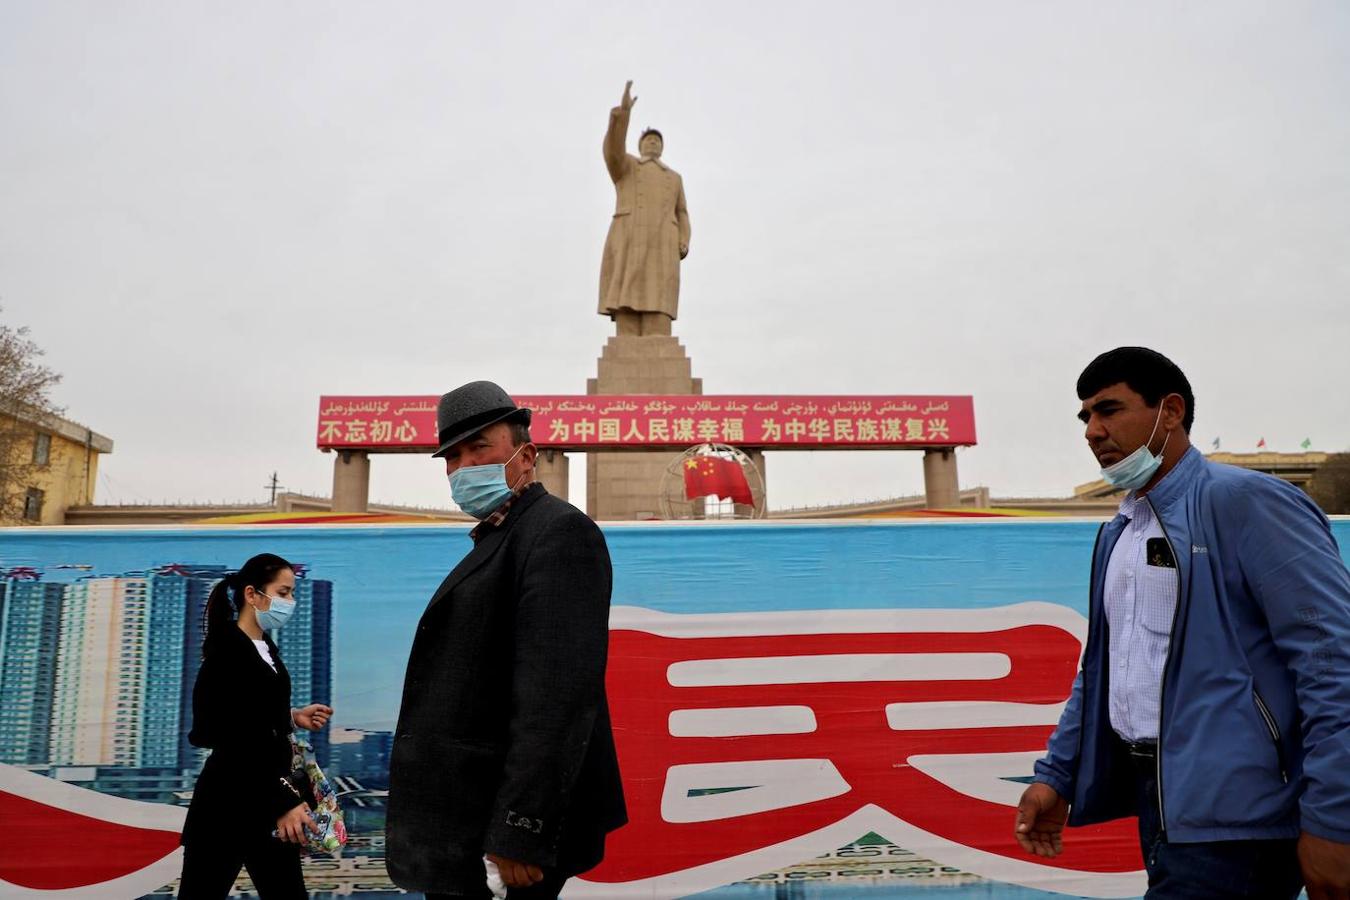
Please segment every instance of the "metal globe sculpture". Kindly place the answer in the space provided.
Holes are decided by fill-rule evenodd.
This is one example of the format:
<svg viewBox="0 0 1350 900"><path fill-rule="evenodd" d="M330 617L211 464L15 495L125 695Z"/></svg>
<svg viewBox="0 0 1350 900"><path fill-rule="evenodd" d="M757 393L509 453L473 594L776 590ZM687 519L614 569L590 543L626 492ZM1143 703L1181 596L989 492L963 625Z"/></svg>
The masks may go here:
<svg viewBox="0 0 1350 900"><path fill-rule="evenodd" d="M765 518L766 512L764 480L759 468L747 454L733 446L717 443L703 443L691 447L679 455L666 469L660 485L659 510L661 518L669 520L696 520Z"/></svg>

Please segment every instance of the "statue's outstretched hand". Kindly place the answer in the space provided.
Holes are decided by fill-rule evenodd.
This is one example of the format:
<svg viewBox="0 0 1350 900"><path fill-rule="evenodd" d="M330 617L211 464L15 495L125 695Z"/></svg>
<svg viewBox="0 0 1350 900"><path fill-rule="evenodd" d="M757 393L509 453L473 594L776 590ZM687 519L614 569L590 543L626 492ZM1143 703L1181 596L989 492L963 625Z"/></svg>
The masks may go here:
<svg viewBox="0 0 1350 900"><path fill-rule="evenodd" d="M620 108L628 112L636 103L637 97L629 95L633 84L632 80L627 80L621 102Z"/></svg>

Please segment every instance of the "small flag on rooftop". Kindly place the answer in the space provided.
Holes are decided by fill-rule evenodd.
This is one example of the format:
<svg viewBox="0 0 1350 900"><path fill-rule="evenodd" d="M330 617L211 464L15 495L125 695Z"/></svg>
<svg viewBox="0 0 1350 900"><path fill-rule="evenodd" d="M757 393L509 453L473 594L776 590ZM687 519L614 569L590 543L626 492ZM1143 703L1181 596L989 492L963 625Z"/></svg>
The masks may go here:
<svg viewBox="0 0 1350 900"><path fill-rule="evenodd" d="M1305 450L1310 448L1312 444L1310 438L1305 438L1303 442L1299 445Z"/></svg>
<svg viewBox="0 0 1350 900"><path fill-rule="evenodd" d="M1220 438L1216 436L1213 440L1212 444L1213 450L1218 450L1220 447Z"/></svg>
<svg viewBox="0 0 1350 900"><path fill-rule="evenodd" d="M1264 437L1261 437L1256 446L1259 449L1266 448L1266 441Z"/></svg>

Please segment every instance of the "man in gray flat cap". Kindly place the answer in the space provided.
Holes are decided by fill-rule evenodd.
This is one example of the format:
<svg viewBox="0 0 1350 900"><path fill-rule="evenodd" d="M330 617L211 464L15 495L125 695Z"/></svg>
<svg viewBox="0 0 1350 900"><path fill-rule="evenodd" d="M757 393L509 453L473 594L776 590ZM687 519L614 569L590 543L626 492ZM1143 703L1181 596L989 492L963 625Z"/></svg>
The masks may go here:
<svg viewBox="0 0 1350 900"><path fill-rule="evenodd" d="M529 436L530 414L494 383L478 380L441 396L437 417L439 447L434 456L445 460L453 500L480 522L469 532L474 546L435 591L417 627L407 669L392 756L387 822L387 864L395 884L430 897L488 898L484 856L495 862L512 900L552 900L567 879L601 862L606 834L627 821L605 690L611 565L602 532L587 516L534 481L537 451Z"/></svg>

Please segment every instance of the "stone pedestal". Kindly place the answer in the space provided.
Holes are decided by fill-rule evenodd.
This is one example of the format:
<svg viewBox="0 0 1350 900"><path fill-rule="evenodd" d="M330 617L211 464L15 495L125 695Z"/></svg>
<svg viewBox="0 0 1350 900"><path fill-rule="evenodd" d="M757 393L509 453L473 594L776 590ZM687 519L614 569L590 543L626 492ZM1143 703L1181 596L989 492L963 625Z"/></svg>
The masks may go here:
<svg viewBox="0 0 1350 900"><path fill-rule="evenodd" d="M541 449L536 459L536 480L540 482L551 495L568 501L570 463L565 453L559 450Z"/></svg>
<svg viewBox="0 0 1350 900"><path fill-rule="evenodd" d="M361 451L338 451L335 456L332 496L332 513L367 513L370 473L370 458L368 453Z"/></svg>
<svg viewBox="0 0 1350 900"><path fill-rule="evenodd" d="M702 381L692 376L691 362L677 338L667 335L643 335L621 334L609 338L598 361L597 377L588 381L587 394L702 394ZM596 520L629 520L657 517L660 511L660 489L667 467L680 455L675 452L649 451L588 453L587 462L587 513Z"/></svg>
<svg viewBox="0 0 1350 900"><path fill-rule="evenodd" d="M960 500L955 448L925 450L923 463L925 486L925 506L930 509L953 508L960 506Z"/></svg>

